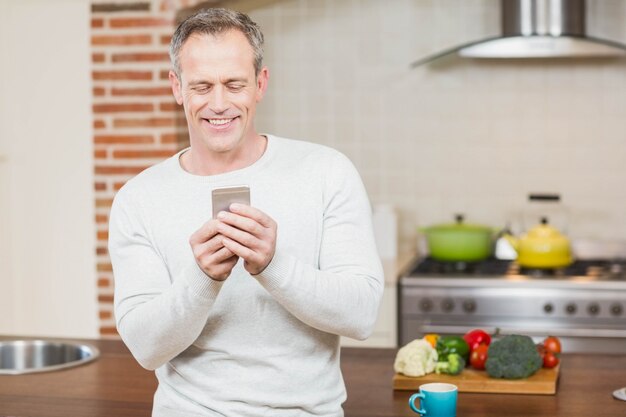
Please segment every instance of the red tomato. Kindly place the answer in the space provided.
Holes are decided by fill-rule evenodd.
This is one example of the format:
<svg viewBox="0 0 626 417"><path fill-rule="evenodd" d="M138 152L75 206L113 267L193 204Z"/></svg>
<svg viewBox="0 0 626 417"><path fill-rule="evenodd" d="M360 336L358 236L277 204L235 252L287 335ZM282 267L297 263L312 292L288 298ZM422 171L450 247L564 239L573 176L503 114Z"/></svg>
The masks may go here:
<svg viewBox="0 0 626 417"><path fill-rule="evenodd" d="M559 364L559 360L558 356L554 353L552 352L546 351L544 356L543 357L543 367L546 368L553 368Z"/></svg>
<svg viewBox="0 0 626 417"><path fill-rule="evenodd" d="M463 338L468 344L470 348L470 351L472 351L480 345L482 344L489 345L491 341L491 336L482 329L475 329L466 333Z"/></svg>
<svg viewBox="0 0 626 417"><path fill-rule="evenodd" d="M543 343L544 347L547 352L556 353L561 353L561 345L560 340L556 337L554 336L550 336L545 339L544 339Z"/></svg>
<svg viewBox="0 0 626 417"><path fill-rule="evenodd" d="M485 369L485 363L487 359L488 350L489 346L486 344L480 344L474 349L472 351L470 355L470 364L472 368L479 369Z"/></svg>

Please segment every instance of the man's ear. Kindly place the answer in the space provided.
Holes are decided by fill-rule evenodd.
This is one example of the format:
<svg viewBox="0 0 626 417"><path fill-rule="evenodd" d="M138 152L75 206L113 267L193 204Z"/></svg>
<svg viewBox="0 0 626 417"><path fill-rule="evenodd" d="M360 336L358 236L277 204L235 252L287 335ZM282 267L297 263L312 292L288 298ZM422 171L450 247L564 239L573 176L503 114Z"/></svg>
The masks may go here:
<svg viewBox="0 0 626 417"><path fill-rule="evenodd" d="M263 67L259 73L257 77L256 84L256 101L259 102L261 101L264 95L268 85L269 77L269 71L267 67Z"/></svg>
<svg viewBox="0 0 626 417"><path fill-rule="evenodd" d="M178 77L174 71L170 70L168 75L173 94L177 103L177 104L182 105L183 101L183 98L181 90L181 83Z"/></svg>

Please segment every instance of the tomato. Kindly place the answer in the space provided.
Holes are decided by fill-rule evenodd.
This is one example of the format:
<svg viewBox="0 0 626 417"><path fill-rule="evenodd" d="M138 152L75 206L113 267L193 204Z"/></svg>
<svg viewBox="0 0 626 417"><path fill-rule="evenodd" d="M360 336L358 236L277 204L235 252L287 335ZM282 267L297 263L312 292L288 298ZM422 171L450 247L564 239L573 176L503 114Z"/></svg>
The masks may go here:
<svg viewBox="0 0 626 417"><path fill-rule="evenodd" d="M488 350L490 345L485 344L481 344L472 350L470 357L470 364L472 368L483 370L481 369L485 369L485 363L487 359Z"/></svg>
<svg viewBox="0 0 626 417"><path fill-rule="evenodd" d="M482 329L475 329L466 333L462 338L466 341L470 348L470 350L473 350L482 344L489 345L491 342L491 336Z"/></svg>
<svg viewBox="0 0 626 417"><path fill-rule="evenodd" d="M553 368L559 364L559 358L556 354L552 352L546 351L544 356L543 357L543 367L546 368Z"/></svg>
<svg viewBox="0 0 626 417"><path fill-rule="evenodd" d="M545 339L544 338L543 345L544 347L547 352L556 353L556 354L561 353L561 345L560 341L557 337L553 336L550 336Z"/></svg>

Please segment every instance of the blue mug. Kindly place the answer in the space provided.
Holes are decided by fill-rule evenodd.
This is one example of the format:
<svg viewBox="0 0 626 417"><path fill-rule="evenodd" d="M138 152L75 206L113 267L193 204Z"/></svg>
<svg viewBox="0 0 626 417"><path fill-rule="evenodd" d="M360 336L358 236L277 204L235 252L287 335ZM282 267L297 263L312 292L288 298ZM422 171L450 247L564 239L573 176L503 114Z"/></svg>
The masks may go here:
<svg viewBox="0 0 626 417"><path fill-rule="evenodd" d="M430 417L456 417L456 412L458 389L456 385L445 383L429 383L424 384L419 387L420 392L412 395L409 400L409 407L416 413ZM418 409L415 404L416 399L420 399L420 408Z"/></svg>

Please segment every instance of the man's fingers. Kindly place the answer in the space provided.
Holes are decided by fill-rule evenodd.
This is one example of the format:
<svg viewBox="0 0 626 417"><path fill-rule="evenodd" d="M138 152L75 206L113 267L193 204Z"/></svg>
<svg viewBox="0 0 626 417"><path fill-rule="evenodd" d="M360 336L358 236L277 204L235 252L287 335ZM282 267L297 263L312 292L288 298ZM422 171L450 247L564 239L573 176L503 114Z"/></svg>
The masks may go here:
<svg viewBox="0 0 626 417"><path fill-rule="evenodd" d="M250 218L254 220L263 226L269 228L274 225L274 220L269 216L260 210L256 208L244 204L234 203L230 205L230 209L233 213L238 214L241 216Z"/></svg>
<svg viewBox="0 0 626 417"><path fill-rule="evenodd" d="M214 237L217 233L216 227L217 221L212 219L203 224L201 227L190 236L189 242L192 246L202 244L207 241Z"/></svg>

